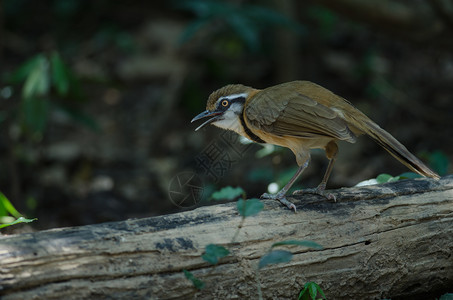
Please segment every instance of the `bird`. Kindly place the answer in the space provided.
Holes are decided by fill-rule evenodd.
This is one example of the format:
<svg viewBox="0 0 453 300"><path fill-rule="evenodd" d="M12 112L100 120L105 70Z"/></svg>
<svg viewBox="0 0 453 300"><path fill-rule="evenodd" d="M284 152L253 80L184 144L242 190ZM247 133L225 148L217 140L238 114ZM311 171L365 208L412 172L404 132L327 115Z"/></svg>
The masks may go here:
<svg viewBox="0 0 453 300"><path fill-rule="evenodd" d="M277 200L291 210L296 211L296 206L286 198L287 192L310 163L310 149L324 149L329 162L322 181L313 192L336 201L335 196L325 192L326 186L339 150L338 141L355 143L359 135L367 135L399 161L413 171L423 176L437 179L441 177L429 168L388 132L383 129L348 101L325 88L313 82L300 80L280 84L262 89L257 89L240 84L233 84L227 85L211 93L208 99L205 110L192 119L192 123L201 119L209 118L194 130L197 131L207 125L212 124L220 128L233 131L256 143L265 144L271 144L289 148L294 154L299 167L294 175L282 189L274 194L264 193L260 198Z"/></svg>

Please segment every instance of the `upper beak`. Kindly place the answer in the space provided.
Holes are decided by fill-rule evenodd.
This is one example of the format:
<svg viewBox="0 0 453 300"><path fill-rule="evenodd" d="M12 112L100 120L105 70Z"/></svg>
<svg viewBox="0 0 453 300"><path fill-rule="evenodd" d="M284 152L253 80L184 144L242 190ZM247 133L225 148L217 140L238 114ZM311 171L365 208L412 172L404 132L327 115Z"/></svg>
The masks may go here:
<svg viewBox="0 0 453 300"><path fill-rule="evenodd" d="M203 112L194 117L191 121L191 123L200 119L208 117L213 117L207 120L195 129L195 131L196 131L208 124L215 121L220 117L221 113L219 112L206 110L206 111Z"/></svg>

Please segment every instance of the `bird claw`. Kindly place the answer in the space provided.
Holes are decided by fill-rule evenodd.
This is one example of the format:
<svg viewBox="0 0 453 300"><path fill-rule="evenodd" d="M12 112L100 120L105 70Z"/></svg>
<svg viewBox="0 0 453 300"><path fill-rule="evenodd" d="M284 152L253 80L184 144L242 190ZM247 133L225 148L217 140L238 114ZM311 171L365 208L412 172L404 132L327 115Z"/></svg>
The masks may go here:
<svg viewBox="0 0 453 300"><path fill-rule="evenodd" d="M286 206L291 210L294 210L295 213L297 210L296 206L292 202L288 201L284 195L263 193L260 198L262 199L266 199L277 200L282 204Z"/></svg>

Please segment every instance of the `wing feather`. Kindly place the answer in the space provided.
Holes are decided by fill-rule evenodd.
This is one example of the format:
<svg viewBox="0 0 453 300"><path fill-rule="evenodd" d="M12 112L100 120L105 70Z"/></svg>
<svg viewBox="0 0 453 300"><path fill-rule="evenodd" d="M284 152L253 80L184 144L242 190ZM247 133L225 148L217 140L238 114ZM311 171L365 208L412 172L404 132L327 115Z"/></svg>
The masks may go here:
<svg viewBox="0 0 453 300"><path fill-rule="evenodd" d="M249 124L257 129L279 136L290 136L304 138L309 138L328 137L351 142L355 142L355 136L349 128L346 121L339 115L337 111L320 103L306 95L300 89L294 88L294 85L282 84L265 89L260 92L251 99L247 104L244 113ZM281 95L279 99L275 99L275 95Z"/></svg>

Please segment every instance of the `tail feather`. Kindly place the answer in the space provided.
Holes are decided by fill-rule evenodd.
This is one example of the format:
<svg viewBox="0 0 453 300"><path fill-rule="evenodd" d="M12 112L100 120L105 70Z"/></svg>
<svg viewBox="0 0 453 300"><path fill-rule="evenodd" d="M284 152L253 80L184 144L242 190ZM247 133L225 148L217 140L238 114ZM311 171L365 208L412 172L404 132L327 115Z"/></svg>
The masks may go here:
<svg viewBox="0 0 453 300"><path fill-rule="evenodd" d="M374 122L367 118L366 122L366 126L362 126L362 130L368 135L376 142L386 150L394 157L413 171L423 176L438 179L441 177L429 168L421 161L411 153L407 149L404 145L403 145L390 134Z"/></svg>

